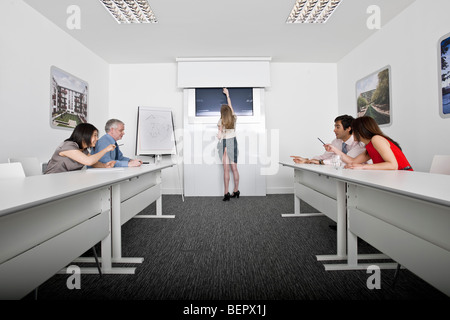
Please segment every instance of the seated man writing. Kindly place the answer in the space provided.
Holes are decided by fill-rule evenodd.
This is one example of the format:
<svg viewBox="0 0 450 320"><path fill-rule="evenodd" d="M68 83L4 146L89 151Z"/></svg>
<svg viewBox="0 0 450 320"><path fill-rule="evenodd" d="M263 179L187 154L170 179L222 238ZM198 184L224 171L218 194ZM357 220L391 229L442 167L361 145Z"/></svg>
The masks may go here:
<svg viewBox="0 0 450 320"><path fill-rule="evenodd" d="M106 134L101 137L97 142L95 147L92 151L92 154L96 154L106 146L112 144L116 146L115 150L106 153L99 161L105 163L111 161L115 161L114 167L137 167L141 165L142 161L136 159L132 159L125 157L118 147L117 141L122 139L124 132L124 124L122 121L115 119L111 119L106 122L105 128Z"/></svg>
<svg viewBox="0 0 450 320"><path fill-rule="evenodd" d="M352 129L351 125L354 118L348 115L342 115L337 117L334 121L334 131L336 138L330 144L334 146L346 154L352 157L356 157L363 152L365 152L365 147L363 143L354 140L352 133ZM291 156L294 162L300 164L304 163L309 164L325 164L332 165L331 159L336 153L327 151L321 155L317 155L310 159L297 156Z"/></svg>

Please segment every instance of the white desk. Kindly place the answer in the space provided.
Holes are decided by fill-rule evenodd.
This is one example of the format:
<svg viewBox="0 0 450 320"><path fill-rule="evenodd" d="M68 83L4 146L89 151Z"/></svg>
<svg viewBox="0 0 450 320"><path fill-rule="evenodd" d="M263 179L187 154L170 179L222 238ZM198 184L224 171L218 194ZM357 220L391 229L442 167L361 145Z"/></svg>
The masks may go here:
<svg viewBox="0 0 450 320"><path fill-rule="evenodd" d="M111 261L114 263L142 263L145 259L138 257L122 257L121 226L132 218L175 218L175 215L162 215L161 181L161 171L174 165L169 162L165 163L144 165L140 167L126 168L115 168L111 170L105 169L90 169L85 172L90 175L98 175L109 174L111 179L115 179L111 183L111 205L112 255ZM140 212L154 202L156 202L156 215L136 215ZM106 271L106 273L134 273L136 268L114 268L114 270ZM95 262L93 258L86 257L77 258L75 262ZM83 270L87 273L98 273L97 269L91 268Z"/></svg>
<svg viewBox="0 0 450 320"><path fill-rule="evenodd" d="M300 165L293 163L280 163L298 170L316 174L319 177L327 177L346 184L347 240L347 263L343 265L332 265L326 266L327 270L351 270L368 268L366 264L358 264L357 241L358 236L446 294L450 295L450 212L450 176L418 172L398 171L379 171L336 169L330 166L306 165ZM337 219L339 229L339 222L343 219ZM386 264L386 268L393 267ZM301 180L296 179L296 184Z"/></svg>
<svg viewBox="0 0 450 320"><path fill-rule="evenodd" d="M337 223L336 238L337 236L337 247L336 254L324 255L317 255L317 261L347 260L347 228L346 183L342 178L342 169L336 169L331 166L326 166L310 164L297 164L293 163L280 163L284 166L294 168L294 214L282 214L282 217L304 217L321 216L325 215ZM300 213L300 199L303 200L322 213ZM385 254L369 254L363 255L359 254L357 258L361 260L374 259L390 259ZM348 265L331 264L325 266L326 270L338 270L347 269ZM384 268L396 268L395 264L381 264L380 266Z"/></svg>
<svg viewBox="0 0 450 320"><path fill-rule="evenodd" d="M450 296L450 192L450 176L418 172L407 172L403 171L383 172L368 171L348 173L348 236L348 262L349 267L357 265L357 237L360 237L441 291Z"/></svg>
<svg viewBox="0 0 450 320"><path fill-rule="evenodd" d="M293 163L280 163L284 166L294 168L294 214L282 214L282 217L306 217L321 216L325 215L337 223L337 255L318 256L318 260L333 260L346 258L346 204L345 183L335 179L331 176L336 173L334 168L328 166L306 165L300 165ZM306 202L322 213L304 213L300 212L300 199Z"/></svg>
<svg viewBox="0 0 450 320"><path fill-rule="evenodd" d="M120 221L128 221L130 217L125 209L123 220L120 209L113 212L110 204L123 196L121 203L129 202L124 207L132 203L136 210L155 201L160 202L156 214L161 217L161 204L160 173L162 169L172 166L172 164L158 164L120 170L104 170L92 171L86 170L56 174L1 180L0 185L1 200L0 205L0 299L17 299L24 296L100 241L102 246L102 273L134 273L127 270L123 271L117 268L112 268L113 256L111 248L114 242L116 249L121 247L120 231L111 236L111 228L120 230ZM131 190L131 197L127 197L125 192L114 195L113 189L123 184L125 190ZM141 181L135 185L128 182Z"/></svg>
<svg viewBox="0 0 450 320"><path fill-rule="evenodd" d="M109 219L110 215L109 192L107 185L99 183L98 179L79 179L79 174L34 176L23 178L0 180L0 299L19 299L48 279L77 257L100 241L104 241L109 235ZM106 247L104 254L108 255Z"/></svg>

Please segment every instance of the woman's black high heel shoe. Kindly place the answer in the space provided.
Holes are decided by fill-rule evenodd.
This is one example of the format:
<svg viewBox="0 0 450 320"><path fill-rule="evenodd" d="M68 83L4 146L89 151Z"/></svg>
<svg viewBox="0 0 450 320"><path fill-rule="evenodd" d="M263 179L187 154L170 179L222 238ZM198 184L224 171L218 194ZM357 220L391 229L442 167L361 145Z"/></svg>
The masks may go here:
<svg viewBox="0 0 450 320"><path fill-rule="evenodd" d="M229 201L231 196L230 195L229 191L228 193L224 195L223 201Z"/></svg>
<svg viewBox="0 0 450 320"><path fill-rule="evenodd" d="M238 191L234 192L233 193L231 196L231 198L235 198L235 197L239 198L240 194L240 193L239 189Z"/></svg>

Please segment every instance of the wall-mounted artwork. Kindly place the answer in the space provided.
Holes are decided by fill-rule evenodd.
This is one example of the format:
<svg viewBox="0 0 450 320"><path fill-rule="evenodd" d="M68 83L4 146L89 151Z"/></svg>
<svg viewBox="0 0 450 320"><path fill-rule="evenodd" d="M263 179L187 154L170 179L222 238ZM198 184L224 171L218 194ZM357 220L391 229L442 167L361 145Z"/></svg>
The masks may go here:
<svg viewBox="0 0 450 320"><path fill-rule="evenodd" d="M440 93L439 95L440 99L440 103L439 108L441 117L446 118L450 117L450 34L448 34L441 38L439 42L439 67L440 87L439 85Z"/></svg>
<svg viewBox="0 0 450 320"><path fill-rule="evenodd" d="M51 68L50 103L50 123L52 128L73 129L78 123L86 123L88 120L88 83L56 67L52 66Z"/></svg>
<svg viewBox="0 0 450 320"><path fill-rule="evenodd" d="M357 107L357 116L370 116L375 119L378 125L391 125L391 109L390 66L388 66L367 76L356 83Z"/></svg>

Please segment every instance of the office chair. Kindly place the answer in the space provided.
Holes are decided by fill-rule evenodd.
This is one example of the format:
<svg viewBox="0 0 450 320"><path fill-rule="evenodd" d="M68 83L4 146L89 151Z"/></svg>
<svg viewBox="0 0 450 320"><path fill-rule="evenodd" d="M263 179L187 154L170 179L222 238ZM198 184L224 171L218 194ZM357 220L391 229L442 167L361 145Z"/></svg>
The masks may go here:
<svg viewBox="0 0 450 320"><path fill-rule="evenodd" d="M25 173L24 171L21 163L0 163L0 179L17 178L25 178Z"/></svg>
<svg viewBox="0 0 450 320"><path fill-rule="evenodd" d="M432 163L430 169L430 173L445 174L450 175L450 155L435 155L433 158Z"/></svg>
<svg viewBox="0 0 450 320"><path fill-rule="evenodd" d="M21 163L26 176L29 176L40 175L43 173L42 170L42 166L38 159L35 157L16 157L14 158L10 158L8 159L9 163Z"/></svg>

